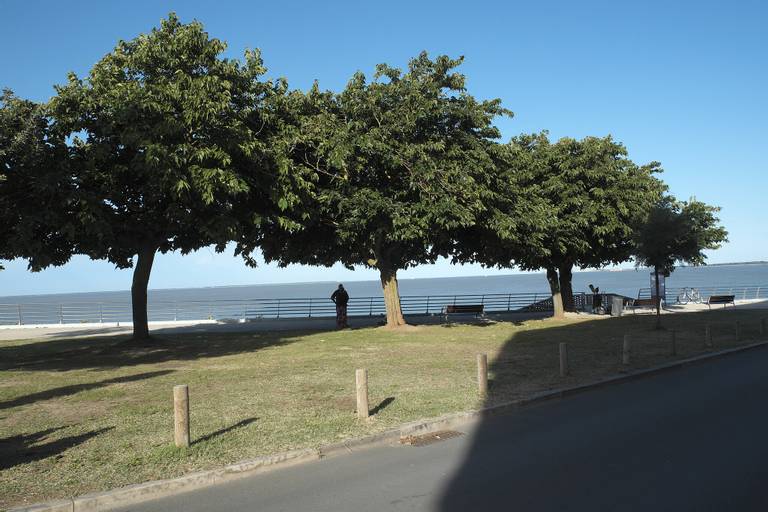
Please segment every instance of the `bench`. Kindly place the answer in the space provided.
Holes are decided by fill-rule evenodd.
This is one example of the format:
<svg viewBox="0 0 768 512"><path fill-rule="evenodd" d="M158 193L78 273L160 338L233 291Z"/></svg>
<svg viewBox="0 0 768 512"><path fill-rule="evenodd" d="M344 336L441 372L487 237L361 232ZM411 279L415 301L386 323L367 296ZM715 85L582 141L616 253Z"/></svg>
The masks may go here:
<svg viewBox="0 0 768 512"><path fill-rule="evenodd" d="M655 296L650 298L641 298L633 299L630 306L634 314L636 307L641 307L656 308L656 301L657 303Z"/></svg>
<svg viewBox="0 0 768 512"><path fill-rule="evenodd" d="M728 303L732 304L735 308L735 295L711 295L707 300L707 304L710 309L712 304L724 304L724 309Z"/></svg>
<svg viewBox="0 0 768 512"><path fill-rule="evenodd" d="M484 317L484 305L447 305L442 308L441 314L445 316L445 321L448 322L449 315L456 314L474 314L476 318L477 316Z"/></svg>

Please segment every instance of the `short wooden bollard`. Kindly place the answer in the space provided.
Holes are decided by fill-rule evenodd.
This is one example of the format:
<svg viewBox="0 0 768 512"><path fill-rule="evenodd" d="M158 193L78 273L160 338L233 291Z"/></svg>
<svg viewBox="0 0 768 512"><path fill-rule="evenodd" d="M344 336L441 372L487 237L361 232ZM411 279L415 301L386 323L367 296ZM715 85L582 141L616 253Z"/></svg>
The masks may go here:
<svg viewBox="0 0 768 512"><path fill-rule="evenodd" d="M631 357L631 338L629 334L625 334L623 340L622 363L629 366Z"/></svg>
<svg viewBox="0 0 768 512"><path fill-rule="evenodd" d="M190 447L190 441L189 401L189 391L187 385L178 385L173 387L174 417L174 433L175 445L178 447Z"/></svg>
<svg viewBox="0 0 768 512"><path fill-rule="evenodd" d="M359 419L367 419L369 415L368 386L368 374L367 369L356 369L356 385L357 407L357 415Z"/></svg>
<svg viewBox="0 0 768 512"><path fill-rule="evenodd" d="M676 356L677 354L676 339L676 332L673 328L670 333L670 337L671 353L672 356Z"/></svg>
<svg viewBox="0 0 768 512"><path fill-rule="evenodd" d="M711 326L708 323L705 327L705 334L704 338L705 346L708 347L713 347Z"/></svg>
<svg viewBox="0 0 768 512"><path fill-rule="evenodd" d="M481 353L477 355L477 370L478 390L479 394L483 397L487 396L488 390L488 375L487 354Z"/></svg>
<svg viewBox="0 0 768 512"><path fill-rule="evenodd" d="M559 345L560 367L560 374L562 378L569 374L568 361L567 343L561 342Z"/></svg>
<svg viewBox="0 0 768 512"><path fill-rule="evenodd" d="M739 321L735 321L735 333L736 341L741 341L742 338L741 325Z"/></svg>

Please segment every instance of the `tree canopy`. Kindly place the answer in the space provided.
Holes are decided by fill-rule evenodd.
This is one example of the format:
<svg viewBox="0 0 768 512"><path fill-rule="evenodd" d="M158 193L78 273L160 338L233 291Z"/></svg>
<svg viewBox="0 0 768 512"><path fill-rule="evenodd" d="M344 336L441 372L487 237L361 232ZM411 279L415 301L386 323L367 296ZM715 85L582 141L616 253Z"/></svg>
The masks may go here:
<svg viewBox="0 0 768 512"><path fill-rule="evenodd" d="M303 135L292 151L295 165L314 170L318 175L313 202L303 219L296 219L303 229L296 230L275 224L258 238L241 243L245 253L260 246L267 261L327 265L340 262L347 266L362 265L379 270L384 291L388 326L404 324L399 299L396 271L415 265L435 261L440 246L453 229L474 223L488 189L484 183L494 171L495 140L500 134L492 122L496 116L509 114L497 100L479 101L465 91L465 77L454 70L463 60L440 56L433 60L424 53L410 61L407 72L382 64L378 66L372 80L357 72L339 94L320 91L317 85L304 96L301 108L304 112L299 131Z"/></svg>
<svg viewBox="0 0 768 512"><path fill-rule="evenodd" d="M74 167L79 202L87 205L87 215L82 215L77 236L79 251L97 259L107 259L120 268L135 266L132 294L135 338L148 337L146 310L147 286L155 253L178 250L183 254L210 244L221 250L234 238L244 215L253 220L269 211L275 197L285 206L289 200L278 182L280 167L270 140L277 124L264 104L285 91L285 84L259 80L265 71L258 51L246 51L244 62L221 58L226 44L208 36L199 22L183 24L172 14L157 28L130 41L122 41L94 66L85 80L70 73L68 84L58 87L51 108L57 129L73 139Z"/></svg>
<svg viewBox="0 0 768 512"><path fill-rule="evenodd" d="M61 265L68 262L74 250L74 234L78 211L78 205L73 196L74 186L69 167L69 150L62 135L54 129L45 105L16 97L10 90L4 90L0 96L0 220L0 260L27 259L31 270L39 270L50 265Z"/></svg>
<svg viewBox="0 0 768 512"><path fill-rule="evenodd" d="M556 317L573 307L572 268L600 267L629 260L631 253L633 228L637 221L660 196L666 186L653 175L661 170L657 162L640 167L628 159L626 148L609 137L587 137L581 140L563 138L552 144L544 133L515 136L509 143L507 164L502 167L505 184L498 185L483 222L457 236L453 252L456 261L476 261L489 266L511 267L516 266L524 270L545 270L552 291Z"/></svg>
<svg viewBox="0 0 768 512"><path fill-rule="evenodd" d="M720 225L717 216L718 208L693 199L687 202L677 200L667 195L652 207L636 228L633 238L633 254L637 264L653 268L656 280L657 314L657 326L660 326L660 295L658 287L659 274L667 276L674 271L675 264L682 262L693 265L701 265L706 263L706 255L704 251L718 249L727 239L727 231Z"/></svg>

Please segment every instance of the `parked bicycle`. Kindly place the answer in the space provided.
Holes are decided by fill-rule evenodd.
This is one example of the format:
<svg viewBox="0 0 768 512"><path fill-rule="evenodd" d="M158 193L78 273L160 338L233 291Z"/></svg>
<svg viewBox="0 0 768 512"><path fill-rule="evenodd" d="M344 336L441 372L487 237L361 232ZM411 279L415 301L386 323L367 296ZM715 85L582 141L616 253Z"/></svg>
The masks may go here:
<svg viewBox="0 0 768 512"><path fill-rule="evenodd" d="M695 288L689 288L685 287L682 291L677 297L677 301L679 304L698 303L702 303L702 298L700 292Z"/></svg>

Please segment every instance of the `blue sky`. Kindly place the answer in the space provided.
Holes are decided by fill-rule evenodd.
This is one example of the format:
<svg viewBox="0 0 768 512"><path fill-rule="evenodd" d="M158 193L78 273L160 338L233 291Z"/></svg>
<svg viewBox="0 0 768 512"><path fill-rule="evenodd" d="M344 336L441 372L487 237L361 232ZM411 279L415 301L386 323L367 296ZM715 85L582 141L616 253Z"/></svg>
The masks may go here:
<svg viewBox="0 0 768 512"><path fill-rule="evenodd" d="M307 89L316 78L323 88L339 90L357 69L368 73L381 61L402 67L423 49L433 54L464 55L469 92L481 98L500 97L516 117L498 121L506 139L518 133L548 129L552 138L610 134L626 144L635 162L661 161L665 169L663 177L677 197L699 199L722 207L721 219L730 233L730 243L710 255L710 263L768 259L768 165L764 156L768 131L768 3L756 1L709 2L411 2L276 2L216 1L51 2L3 0L0 35L0 84L27 98L45 101L70 70L82 75L120 39L129 39L154 27L172 10L184 21L201 20L211 35L229 42L228 56L239 57L245 48L261 48L270 76L285 76L293 87ZM157 258L150 286L154 288L326 280L376 279L373 271L292 267L248 269L230 254L217 255L206 249L190 256L168 255ZM69 265L35 274L26 271L24 262L12 262L0 275L0 295L128 289L132 272L115 270L110 264L76 257ZM403 272L402 277L428 277L495 273L476 266L457 267L443 262Z"/></svg>

